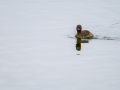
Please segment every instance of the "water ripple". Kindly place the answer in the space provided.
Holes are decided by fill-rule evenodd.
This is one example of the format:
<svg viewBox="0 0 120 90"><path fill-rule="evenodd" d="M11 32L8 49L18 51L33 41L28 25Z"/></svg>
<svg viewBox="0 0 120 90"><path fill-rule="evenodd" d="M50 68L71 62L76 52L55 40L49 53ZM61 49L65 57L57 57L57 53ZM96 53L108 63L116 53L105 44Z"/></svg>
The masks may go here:
<svg viewBox="0 0 120 90"><path fill-rule="evenodd" d="M112 37L102 36L94 35L93 39L106 40L115 40L120 41L120 37Z"/></svg>
<svg viewBox="0 0 120 90"><path fill-rule="evenodd" d="M118 37L110 37L104 36L94 35L94 37L90 39L92 39L105 40L115 40L120 41L120 36ZM67 35L68 37L72 39L77 39L72 35Z"/></svg>

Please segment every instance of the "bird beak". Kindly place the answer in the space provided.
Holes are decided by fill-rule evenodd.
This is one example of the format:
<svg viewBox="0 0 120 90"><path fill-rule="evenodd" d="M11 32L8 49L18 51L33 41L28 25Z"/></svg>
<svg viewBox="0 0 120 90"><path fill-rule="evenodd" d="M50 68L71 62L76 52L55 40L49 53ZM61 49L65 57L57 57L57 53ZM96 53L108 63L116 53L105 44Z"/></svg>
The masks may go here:
<svg viewBox="0 0 120 90"><path fill-rule="evenodd" d="M77 28L78 31L80 31L80 28Z"/></svg>

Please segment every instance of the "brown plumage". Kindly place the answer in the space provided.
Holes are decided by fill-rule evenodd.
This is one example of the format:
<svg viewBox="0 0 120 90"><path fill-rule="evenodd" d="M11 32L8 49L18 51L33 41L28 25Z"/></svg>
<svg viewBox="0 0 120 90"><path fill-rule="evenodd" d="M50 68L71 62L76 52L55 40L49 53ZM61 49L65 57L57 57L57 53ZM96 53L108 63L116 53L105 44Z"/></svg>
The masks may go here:
<svg viewBox="0 0 120 90"><path fill-rule="evenodd" d="M77 34L75 36L76 38L87 39L94 37L93 36L93 35L90 31L86 30L82 30L82 26L81 25L77 25L76 30L77 30Z"/></svg>

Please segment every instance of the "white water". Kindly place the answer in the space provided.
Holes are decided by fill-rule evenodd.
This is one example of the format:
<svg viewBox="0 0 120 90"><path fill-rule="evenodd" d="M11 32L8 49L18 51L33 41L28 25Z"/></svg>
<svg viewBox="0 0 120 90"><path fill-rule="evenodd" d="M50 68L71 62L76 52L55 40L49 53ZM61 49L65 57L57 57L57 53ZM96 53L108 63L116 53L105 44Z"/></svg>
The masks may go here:
<svg viewBox="0 0 120 90"><path fill-rule="evenodd" d="M119 7L120 1L118 0L83 0L1 0L0 3L0 64L0 90L119 90L120 88L120 55L120 17L119 19L120 13L120 5ZM75 46L76 44L76 39L67 37L69 36L73 37L76 33L75 29L77 24L81 24L83 28L91 31L96 37L97 34L98 39L93 39L88 42L90 43L81 43L81 51L77 51ZM107 40L110 36L113 40Z"/></svg>

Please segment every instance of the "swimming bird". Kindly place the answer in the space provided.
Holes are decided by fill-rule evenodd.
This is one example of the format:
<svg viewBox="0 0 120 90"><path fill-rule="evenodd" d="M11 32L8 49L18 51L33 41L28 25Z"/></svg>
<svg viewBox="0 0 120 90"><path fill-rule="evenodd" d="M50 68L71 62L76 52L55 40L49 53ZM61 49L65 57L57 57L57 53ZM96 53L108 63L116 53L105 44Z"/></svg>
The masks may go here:
<svg viewBox="0 0 120 90"><path fill-rule="evenodd" d="M93 35L90 31L86 30L82 30L82 26L81 25L77 25L76 30L77 30L77 34L75 36L76 38L87 39L94 37L93 36Z"/></svg>

